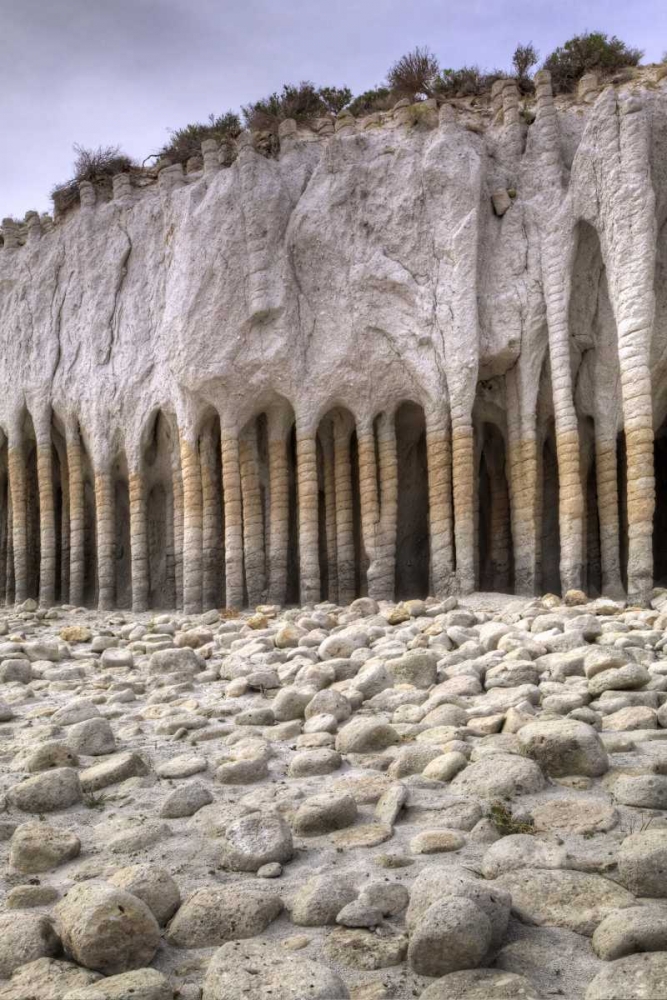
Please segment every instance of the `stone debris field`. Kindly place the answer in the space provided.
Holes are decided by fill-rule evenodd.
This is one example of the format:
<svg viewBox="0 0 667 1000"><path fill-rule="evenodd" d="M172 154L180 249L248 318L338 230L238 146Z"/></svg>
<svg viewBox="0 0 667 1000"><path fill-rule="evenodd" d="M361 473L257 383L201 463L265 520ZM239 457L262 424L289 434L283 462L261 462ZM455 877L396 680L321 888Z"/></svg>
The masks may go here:
<svg viewBox="0 0 667 1000"><path fill-rule="evenodd" d="M408 1000L486 1000L492 998L603 1000L667 996L667 592L655 591L649 610L575 592L535 600L491 594L389 603L361 597L345 608L329 603L287 610L268 605L245 613L209 611L200 615L101 613L66 606L42 612L32 600L4 613L0 622L3 896L0 918L0 1000Z"/></svg>

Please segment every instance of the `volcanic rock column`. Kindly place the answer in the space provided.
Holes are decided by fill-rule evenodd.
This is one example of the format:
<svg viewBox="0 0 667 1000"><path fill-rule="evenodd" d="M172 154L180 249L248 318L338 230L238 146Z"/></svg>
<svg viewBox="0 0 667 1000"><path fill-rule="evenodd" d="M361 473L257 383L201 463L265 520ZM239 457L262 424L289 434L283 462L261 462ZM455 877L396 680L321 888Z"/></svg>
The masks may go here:
<svg viewBox="0 0 667 1000"><path fill-rule="evenodd" d="M186 614L195 614L201 611L202 603L202 495L199 456L196 441L188 438L187 433L179 429L179 438L183 488L183 609Z"/></svg>
<svg viewBox="0 0 667 1000"><path fill-rule="evenodd" d="M42 607L51 607L55 601L56 546L55 516L53 488L52 451L50 417L50 411L34 417L34 422L36 437L40 524L40 557L39 602Z"/></svg>
<svg viewBox="0 0 667 1000"><path fill-rule="evenodd" d="M595 461L601 558L602 592L612 597L618 598L622 597L622 588L620 568L618 492L616 445L615 436L606 434L596 419Z"/></svg>
<svg viewBox="0 0 667 1000"><path fill-rule="evenodd" d="M64 442L60 439L56 445L60 469L61 507L60 527L61 539L60 590L60 599L62 603L69 603L70 549L70 530L69 473Z"/></svg>
<svg viewBox="0 0 667 1000"><path fill-rule="evenodd" d="M243 567L243 525L240 472L239 467L239 444L238 437L234 431L222 425L221 452L224 509L225 558L226 601L229 608L239 608L243 606L244 600Z"/></svg>
<svg viewBox="0 0 667 1000"><path fill-rule="evenodd" d="M451 443L444 413L439 410L435 410L426 414L426 438L428 473L429 505L429 532L432 592L438 597L448 593L453 575L453 551L451 489Z"/></svg>
<svg viewBox="0 0 667 1000"><path fill-rule="evenodd" d="M360 423L358 437L360 496L362 529L365 549L369 560L368 577L368 595L377 600L391 600L394 594L397 515L397 493L398 483L395 424L393 416L383 412L374 425L370 420ZM376 433L377 437L377 464L376 459Z"/></svg>
<svg viewBox="0 0 667 1000"><path fill-rule="evenodd" d="M300 574L300 599L302 604L314 603L320 600L320 592L318 502L317 452L315 433L310 429L297 421L297 480Z"/></svg>
<svg viewBox="0 0 667 1000"><path fill-rule="evenodd" d="M183 607L183 549L184 531L183 482L179 451L174 448L172 452L172 484L173 496L172 503L174 582L176 606Z"/></svg>
<svg viewBox="0 0 667 1000"><path fill-rule="evenodd" d="M287 588L287 576L289 533L289 471L287 453L287 439L291 422L280 410L270 409L268 413L269 489L269 580L268 599L273 603L284 604Z"/></svg>
<svg viewBox="0 0 667 1000"><path fill-rule="evenodd" d="M602 96L601 107L610 124L604 137L609 139L608 149L601 148L600 155L615 154L614 158L606 157L610 168L618 157L620 169L607 178L612 197L611 207L612 218L604 222L608 228L613 262L613 299L616 315L627 463L628 566L628 596L630 600L648 603L653 584L653 517L655 504L654 445L650 351L655 304L655 196L651 182L648 126L646 114L639 99L633 95L624 95L616 108L613 92Z"/></svg>
<svg viewBox="0 0 667 1000"><path fill-rule="evenodd" d="M85 541L84 516L84 493L81 442L78 423L74 418L67 422L66 433L66 443L69 489L70 574L69 601L76 606L82 605L84 598Z"/></svg>
<svg viewBox="0 0 667 1000"><path fill-rule="evenodd" d="M139 466L135 471L130 472L128 484L129 494L131 563L132 597L132 612L141 612L146 610L148 606L149 576L148 557L147 512L147 500L143 472Z"/></svg>
<svg viewBox="0 0 667 1000"><path fill-rule="evenodd" d="M252 420L239 439L240 478L243 509L243 538L246 584L249 605L254 606L261 602L264 594L265 574L264 523L260 487L258 465L256 421Z"/></svg>
<svg viewBox="0 0 667 1000"><path fill-rule="evenodd" d="M97 546L98 610L103 611L113 609L115 600L115 508L114 485L109 462L101 462L95 472L95 500L96 510Z"/></svg>
<svg viewBox="0 0 667 1000"><path fill-rule="evenodd" d="M535 136L540 152L539 163L540 177L548 208L541 220L542 273L546 303L556 434L556 445L559 480L559 516L561 545L560 572L562 591L581 587L584 505L580 471L580 454L578 424L573 396L568 315L573 244L569 228L565 235L556 223L563 196L559 128L548 71L541 71L536 75L537 105Z"/></svg>
<svg viewBox="0 0 667 1000"><path fill-rule="evenodd" d="M336 531L337 568L338 572L338 601L344 605L351 603L355 597L355 559L352 469L350 453L351 437L353 429L353 423L346 414L338 414L334 417L333 426Z"/></svg>
<svg viewBox="0 0 667 1000"><path fill-rule="evenodd" d="M26 473L23 436L20 425L17 421L10 425L8 447L8 465L12 510L12 536L14 579L14 603L22 603L27 597L27 549L26 526Z"/></svg>

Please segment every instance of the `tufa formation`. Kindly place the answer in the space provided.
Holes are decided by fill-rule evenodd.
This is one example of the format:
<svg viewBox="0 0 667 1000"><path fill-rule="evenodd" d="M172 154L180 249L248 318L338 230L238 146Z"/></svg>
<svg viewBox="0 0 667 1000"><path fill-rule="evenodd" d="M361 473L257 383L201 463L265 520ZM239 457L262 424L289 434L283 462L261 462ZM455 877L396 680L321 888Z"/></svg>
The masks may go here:
<svg viewBox="0 0 667 1000"><path fill-rule="evenodd" d="M535 98L521 99L514 80L497 81L488 102L430 100L357 119L346 112L302 130L284 121L278 151L265 149L261 134L244 132L235 143L203 142L201 162L161 164L153 183L120 173L107 196L82 182L79 207L55 221L29 212L23 224L4 220L0 267L0 599L112 607L185 609L329 600L345 604L362 594L382 600L494 589L524 594L577 589L646 603L654 586L667 581L667 104L664 79L600 88L594 76L583 77L576 97L554 99L547 71L539 72Z"/></svg>

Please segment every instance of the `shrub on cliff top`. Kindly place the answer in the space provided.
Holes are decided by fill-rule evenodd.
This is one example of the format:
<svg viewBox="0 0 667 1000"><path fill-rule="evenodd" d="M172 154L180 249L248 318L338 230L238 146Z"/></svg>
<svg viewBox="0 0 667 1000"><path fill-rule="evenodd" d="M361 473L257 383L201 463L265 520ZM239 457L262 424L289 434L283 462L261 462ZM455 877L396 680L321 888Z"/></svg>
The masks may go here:
<svg viewBox="0 0 667 1000"><path fill-rule="evenodd" d="M513 57L512 62L516 79L520 89L524 94L534 89L531 76L531 71L537 63L539 58L539 54L532 43L517 45Z"/></svg>
<svg viewBox="0 0 667 1000"><path fill-rule="evenodd" d="M241 124L239 116L231 110L224 114L217 116L210 114L207 123L193 123L178 129L170 129L170 141L159 151L158 156L168 158L173 163L179 162L184 163L192 157L201 155L201 143L207 139L214 139L219 142L226 138L235 139L241 131Z"/></svg>
<svg viewBox="0 0 667 1000"><path fill-rule="evenodd" d="M74 175L70 180L53 188L51 198L57 212L63 213L79 201L78 184L83 181L90 181L99 189L111 191L111 178L116 174L135 171L139 169L135 162L120 150L119 146L98 147L92 150L76 144L73 147L76 157L74 164Z"/></svg>
<svg viewBox="0 0 667 1000"><path fill-rule="evenodd" d="M602 32L588 32L571 38L547 57L544 66L551 74L553 88L555 93L572 91L580 79L588 72L611 73L626 67L638 65L643 55L642 50L630 48L621 40L615 36L610 37Z"/></svg>
<svg viewBox="0 0 667 1000"><path fill-rule="evenodd" d="M336 114L350 102L352 94L349 88L326 87L316 88L314 84L308 81L303 81L297 85L285 84L280 92L275 92L267 97L243 107L242 112L246 126L251 129L277 133L279 124L288 119L293 119L299 122L308 123L328 114Z"/></svg>
<svg viewBox="0 0 667 1000"><path fill-rule="evenodd" d="M349 106L349 111L356 117L366 115L378 111L387 111L395 104L398 99L397 95L385 86L380 86L364 92L356 97L352 101Z"/></svg>
<svg viewBox="0 0 667 1000"><path fill-rule="evenodd" d="M396 94L398 98L407 97L413 100L417 98L427 98L433 95L440 71L438 60L427 47L422 48L418 47L400 58L390 69L387 75L387 82L390 89Z"/></svg>

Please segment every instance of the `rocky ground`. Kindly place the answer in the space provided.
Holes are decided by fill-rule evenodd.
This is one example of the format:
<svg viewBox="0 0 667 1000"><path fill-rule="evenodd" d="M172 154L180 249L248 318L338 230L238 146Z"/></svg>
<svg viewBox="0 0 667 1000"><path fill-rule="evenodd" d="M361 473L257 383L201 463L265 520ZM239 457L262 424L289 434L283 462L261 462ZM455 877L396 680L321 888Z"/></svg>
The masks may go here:
<svg viewBox="0 0 667 1000"><path fill-rule="evenodd" d="M306 609L261 608L253 613L102 615L68 607L41 613L31 602L0 616L1 849L4 897L0 918L0 1000L384 1000L472 1000L563 997L572 1000L667 999L667 594L657 592L649 610L573 593L534 601L491 594L380 605L364 597L345 609L328 604Z"/></svg>

